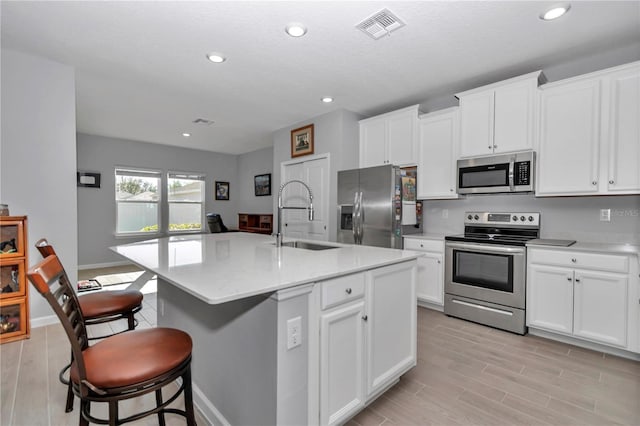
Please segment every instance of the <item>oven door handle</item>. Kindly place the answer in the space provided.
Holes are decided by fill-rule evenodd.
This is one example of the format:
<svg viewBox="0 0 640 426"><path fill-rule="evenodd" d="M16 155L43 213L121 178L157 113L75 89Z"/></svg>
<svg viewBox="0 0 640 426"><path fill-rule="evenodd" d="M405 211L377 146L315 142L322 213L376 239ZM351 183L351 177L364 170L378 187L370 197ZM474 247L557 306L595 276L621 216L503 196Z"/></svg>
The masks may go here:
<svg viewBox="0 0 640 426"><path fill-rule="evenodd" d="M520 254L524 254L525 250L525 247L507 247L489 244L460 243L452 242L446 242L445 247L450 248L473 251L478 251L490 253L495 253Z"/></svg>
<svg viewBox="0 0 640 426"><path fill-rule="evenodd" d="M509 172L508 170L509 176L508 175L509 182L509 187L511 192L515 191L514 173L515 163L515 157L513 157L509 163Z"/></svg>

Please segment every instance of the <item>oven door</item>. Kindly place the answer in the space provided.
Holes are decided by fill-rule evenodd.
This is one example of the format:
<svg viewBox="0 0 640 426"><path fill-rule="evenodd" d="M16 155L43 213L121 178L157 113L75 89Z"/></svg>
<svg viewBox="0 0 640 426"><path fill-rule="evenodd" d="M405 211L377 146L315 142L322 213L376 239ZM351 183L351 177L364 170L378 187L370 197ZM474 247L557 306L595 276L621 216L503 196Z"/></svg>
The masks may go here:
<svg viewBox="0 0 640 426"><path fill-rule="evenodd" d="M457 242L451 242L447 241L445 245L445 293L481 300L501 305L523 309L525 308L526 252L525 247Z"/></svg>

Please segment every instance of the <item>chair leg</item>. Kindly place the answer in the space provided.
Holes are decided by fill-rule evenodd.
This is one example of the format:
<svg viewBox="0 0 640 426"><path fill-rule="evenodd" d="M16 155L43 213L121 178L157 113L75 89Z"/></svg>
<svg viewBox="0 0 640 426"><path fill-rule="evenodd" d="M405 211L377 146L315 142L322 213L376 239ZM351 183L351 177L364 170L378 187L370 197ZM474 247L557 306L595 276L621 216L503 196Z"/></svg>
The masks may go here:
<svg viewBox="0 0 640 426"><path fill-rule="evenodd" d="M161 406L163 402L162 393L161 389L157 389L155 392L156 399L156 403L157 407ZM158 414L158 421L159 426L165 426L165 421L164 412L160 411L156 414Z"/></svg>
<svg viewBox="0 0 640 426"><path fill-rule="evenodd" d="M182 378L184 386L184 397L185 409L187 421L187 426L196 426L195 416L193 404L191 374L190 365L186 371Z"/></svg>
<svg viewBox="0 0 640 426"><path fill-rule="evenodd" d="M86 417L85 419L85 414L88 416L90 413L90 401L84 400L81 399L80 406L80 410L79 426L89 426L89 422Z"/></svg>
<svg viewBox="0 0 640 426"><path fill-rule="evenodd" d="M110 401L109 404L109 426L114 426L118 425L118 401Z"/></svg>
<svg viewBox="0 0 640 426"><path fill-rule="evenodd" d="M127 316L128 328L128 330L134 330L136 326L136 322L134 316L134 314L130 312Z"/></svg>
<svg viewBox="0 0 640 426"><path fill-rule="evenodd" d="M71 382L67 385L67 395L65 408L65 412L69 413L69 412L73 411L74 395Z"/></svg>

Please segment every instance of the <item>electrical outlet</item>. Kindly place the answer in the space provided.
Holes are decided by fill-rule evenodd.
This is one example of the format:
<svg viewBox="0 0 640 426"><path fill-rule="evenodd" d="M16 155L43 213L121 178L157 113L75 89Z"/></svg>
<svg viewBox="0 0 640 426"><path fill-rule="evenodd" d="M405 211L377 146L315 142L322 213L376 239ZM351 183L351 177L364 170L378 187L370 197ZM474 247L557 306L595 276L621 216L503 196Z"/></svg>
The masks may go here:
<svg viewBox="0 0 640 426"><path fill-rule="evenodd" d="M600 209L600 221L609 222L610 222L611 218L611 209Z"/></svg>
<svg viewBox="0 0 640 426"><path fill-rule="evenodd" d="M442 218L443 218L447 219L449 215L448 209L443 209L442 212Z"/></svg>
<svg viewBox="0 0 640 426"><path fill-rule="evenodd" d="M299 315L298 317L292 318L287 321L287 349L289 350L301 345L302 343L302 335L301 318Z"/></svg>

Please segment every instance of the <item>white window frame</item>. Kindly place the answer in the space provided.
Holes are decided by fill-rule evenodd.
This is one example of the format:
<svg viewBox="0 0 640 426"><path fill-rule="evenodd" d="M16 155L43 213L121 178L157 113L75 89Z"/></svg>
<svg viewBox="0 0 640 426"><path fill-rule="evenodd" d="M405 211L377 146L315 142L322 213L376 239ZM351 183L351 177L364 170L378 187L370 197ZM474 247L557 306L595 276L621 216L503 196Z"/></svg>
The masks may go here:
<svg viewBox="0 0 640 426"><path fill-rule="evenodd" d="M167 225L167 233L170 234L195 233L201 233L205 231L206 224L205 217L206 189L206 176L204 173L194 172L189 172L169 171L166 175L166 181L165 185L167 190L167 214L168 218ZM200 229L186 230L170 230L170 208L171 204L200 204L200 222L201 226ZM204 186L202 193L202 199L200 202L190 201L169 201L169 183L171 179L182 179L198 180L203 182Z"/></svg>
<svg viewBox="0 0 640 426"><path fill-rule="evenodd" d="M116 218L115 229L115 237L156 236L162 234L162 183L162 171L154 169L142 169L133 167L121 166L116 166L114 172L114 188L115 214ZM118 212L119 203L129 203L146 204L153 203L157 204L157 221L158 227L157 231L143 232L145 231L133 232L119 232L119 224L120 218ZM154 201L130 201L117 199L117 183L119 175L124 176L157 178L159 183L157 189L158 200Z"/></svg>

